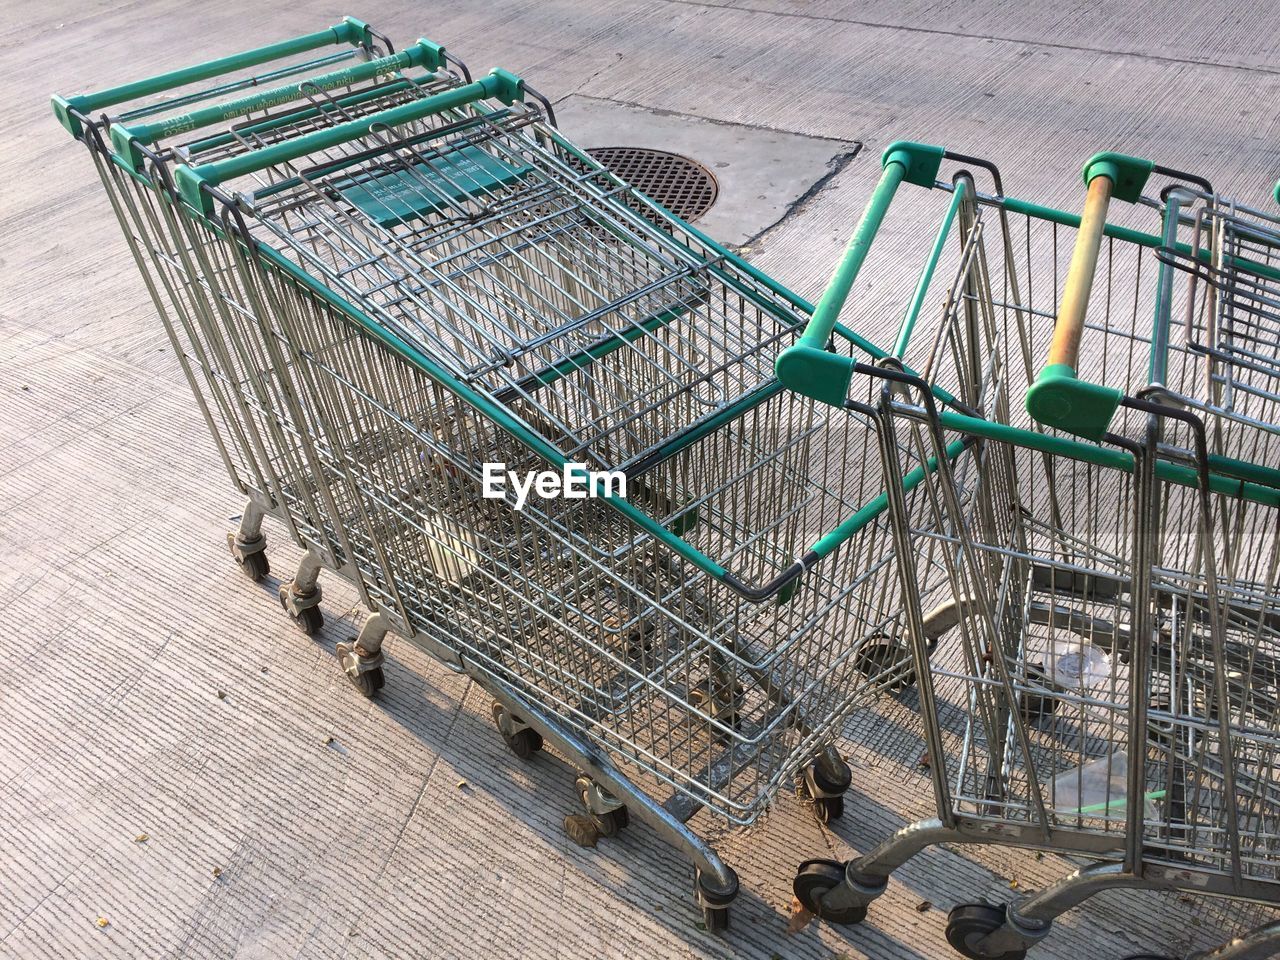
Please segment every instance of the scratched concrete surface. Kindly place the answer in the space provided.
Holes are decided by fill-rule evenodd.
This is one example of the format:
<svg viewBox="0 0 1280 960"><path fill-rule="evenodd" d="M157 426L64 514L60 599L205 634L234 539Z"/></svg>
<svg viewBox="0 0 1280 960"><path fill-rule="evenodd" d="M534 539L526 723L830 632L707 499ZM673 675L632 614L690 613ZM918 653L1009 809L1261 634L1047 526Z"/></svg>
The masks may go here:
<svg viewBox="0 0 1280 960"><path fill-rule="evenodd" d="M731 931L721 939L697 928L688 867L643 826L583 851L563 837L560 819L572 806L572 769L550 757L522 765L494 735L484 694L403 642L390 642L386 695L369 703L340 676L331 651L362 619L353 591L326 580L326 629L307 640L280 616L273 587L299 557L273 529L272 579L255 587L233 570L222 539L236 504L83 151L51 120L46 94L93 89L327 24L351 12L402 41L423 34L446 42L478 69L499 63L522 73L555 100L575 96L866 146L752 246L755 261L807 296L819 290L877 175L879 150L894 138L930 140L999 162L1011 193L1056 204L1079 204L1078 163L1095 150L1116 148L1211 174L1219 189L1260 200L1280 173L1280 13L1273 0L1176 4L1127 0L902 0L593 1L307 4L8 0L0 35L8 114L0 160L0 656L0 957L567 957L936 958L950 955L941 931L953 903L1039 887L1068 868L1059 858L977 850L932 850L901 871L861 928L787 930L793 867L807 856L851 857L928 807L911 758L859 760L847 820L826 830L789 796L748 832L705 826L744 880ZM1224 935L1232 915L1134 893L1105 897L1066 917L1033 957L1111 960L1152 947L1179 953ZM856 295L871 304L908 281L888 268L860 282ZM912 234L910 216L888 222L883 240L889 247Z"/></svg>

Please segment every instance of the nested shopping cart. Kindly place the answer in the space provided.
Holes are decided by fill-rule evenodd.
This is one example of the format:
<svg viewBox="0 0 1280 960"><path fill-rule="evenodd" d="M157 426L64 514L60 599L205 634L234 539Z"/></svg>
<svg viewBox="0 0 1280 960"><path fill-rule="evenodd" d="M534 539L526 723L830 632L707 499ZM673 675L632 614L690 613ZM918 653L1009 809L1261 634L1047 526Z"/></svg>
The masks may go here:
<svg viewBox="0 0 1280 960"><path fill-rule="evenodd" d="M821 819L836 817L851 774L830 743L848 715L876 695L909 687L916 681L875 430L783 387L773 371L777 354L797 338L811 307L628 187L557 133L549 107L517 77L499 69L478 80L446 70L443 50L424 41L400 54L368 50L370 32L353 20L328 31L101 94L54 101L68 128L87 142L235 483L251 500L232 550L252 577L263 577L261 517L279 517L308 555L280 599L308 633L318 628L316 575L324 567L353 582L374 615L339 653L347 676L368 696L383 686L383 637L394 630L494 694L494 719L510 747L526 759L549 741L583 772L576 785L600 833L613 833L635 812L693 858L707 926L722 927L738 884L732 870L686 824L700 808L749 824L798 773ZM317 77L228 104L208 104L177 119L148 119L241 88L232 79L203 94L176 93L183 85L337 43L366 49L353 86ZM533 501L523 508L481 495L484 466L495 462L517 473L550 467L593 477L609 470L627 476L627 496ZM93 121L91 112L164 91L167 103ZM852 331L833 327L840 349L852 356L886 356ZM946 451L963 469L963 442Z"/></svg>
<svg viewBox="0 0 1280 960"><path fill-rule="evenodd" d="M53 100L55 113L68 131L88 145L110 201L233 484L247 497L237 533L227 536L232 555L251 579L260 580L269 572L261 521L268 513L279 519L290 537L308 552L292 580L280 586L279 597L288 614L309 634L321 629L319 557L332 565L346 562L335 519L339 507L325 501L325 489L308 484L285 487L282 477L299 471L297 442L283 434L294 430L269 379L255 378L254 371L270 364L263 343L229 334L228 315L239 303L216 295L231 270L211 235L190 229L157 185L177 158L226 159L280 141L442 91L470 79L465 66L438 45L424 39L397 54L387 38L363 22L348 17L331 28L95 94ZM208 79L217 83L193 91L191 87ZM98 111L123 106L109 116Z"/></svg>
<svg viewBox="0 0 1280 960"><path fill-rule="evenodd" d="M937 180L945 150L899 143L885 152L885 173L841 267L849 290L901 181L949 190L952 196L933 250L951 243L973 267L955 275L946 292L946 324L902 354L919 370L840 358L824 348L842 301L812 320L801 341L782 355L777 368L786 385L878 423L899 554L921 562L899 568L917 587L904 592L919 672L920 731L938 815L913 824L849 864L816 859L800 865L794 889L804 906L833 923L860 922L894 870L927 846L942 843L1001 844L1054 850L1083 858L1081 869L1036 895L1006 906L962 903L948 917L947 940L967 957L1016 958L1048 934L1053 918L1103 889L1128 888L1187 891L1233 898L1239 918L1280 902L1280 734L1276 731L1280 688L1280 489L1266 484L1272 468L1240 459L1242 448L1228 443L1213 454L1195 414L1120 390L1127 414L1144 417L1146 431L1089 443L1031 421L1021 405L1045 350L1062 332L1058 301L1070 302L1069 265L1075 234L1112 239L1104 274L1130 284L1108 307L1145 314L1152 330L1164 323L1162 239L1004 197L976 192L972 174ZM997 369L981 420L939 398L937 386L965 368L965 358ZM931 255L902 319L904 331L913 323L937 262ZM1148 369L1131 351L1098 359L1108 372ZM967 444L976 463L961 475L947 454L958 442ZM1265 929L1244 938L1251 951L1271 942ZM950 373L930 365L948 354L961 358ZM879 399L869 405L867 380L879 382ZM920 482L898 486L890 478L910 474ZM929 661L928 653L940 637L947 643Z"/></svg>

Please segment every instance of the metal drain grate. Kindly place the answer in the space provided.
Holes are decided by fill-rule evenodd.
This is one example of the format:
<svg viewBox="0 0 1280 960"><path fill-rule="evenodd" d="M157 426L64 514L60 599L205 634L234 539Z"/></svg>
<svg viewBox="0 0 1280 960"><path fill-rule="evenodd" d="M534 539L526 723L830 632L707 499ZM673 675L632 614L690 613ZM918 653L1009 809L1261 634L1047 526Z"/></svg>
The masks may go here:
<svg viewBox="0 0 1280 960"><path fill-rule="evenodd" d="M704 215L715 203L718 193L718 184L712 172L693 159L677 154L653 149L632 147L603 147L587 150L591 156L620 178L682 219L693 221Z"/></svg>

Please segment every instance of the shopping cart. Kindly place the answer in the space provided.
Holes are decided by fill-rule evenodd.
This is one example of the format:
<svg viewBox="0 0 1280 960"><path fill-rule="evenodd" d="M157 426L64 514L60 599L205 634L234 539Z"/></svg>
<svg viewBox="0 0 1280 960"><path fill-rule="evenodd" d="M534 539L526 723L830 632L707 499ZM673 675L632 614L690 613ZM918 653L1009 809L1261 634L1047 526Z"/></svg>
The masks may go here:
<svg viewBox="0 0 1280 960"><path fill-rule="evenodd" d="M938 816L913 824L850 864L806 860L797 873L794 892L807 909L835 923L859 923L893 871L927 846L942 843L1001 844L1053 850L1085 858L1088 864L1052 887L1012 905L962 904L949 914L947 940L967 957L1016 959L1048 933L1053 918L1102 890L1127 887L1207 893L1274 905L1280 901L1280 799L1276 725L1280 672L1280 538L1280 490L1215 472L1220 465L1239 473L1251 465L1213 458L1192 414L1136 398L1124 401L1155 424L1140 442L1111 434L1106 445L1081 442L1030 421L1015 400L1029 387L1038 346L1052 339L1053 300L1043 307L1034 299L1037 286L1056 297L1064 249L1058 233L1079 226L1080 219L1003 196L976 194L963 175L950 184L936 180L941 161L957 158L937 148L897 143L886 151L884 177L849 247L849 288L901 181L951 190L951 208L972 204L959 244L966 249L994 234L995 255L977 249L966 259L985 266L983 282L956 281L949 296L977 297L998 319L975 330L958 310L932 340L1001 368L983 420L939 402L936 382L900 369L823 355L828 332L818 315L777 369L788 386L879 421L898 555L921 561L903 595L916 647L921 729ZM957 443L969 443L976 459L968 480L958 480L945 453ZM922 480L908 490L888 481L914 468ZM864 379L880 382L880 399L867 410ZM1159 237L1144 237L1140 252L1154 256ZM941 635L947 654L925 657Z"/></svg>
<svg viewBox="0 0 1280 960"><path fill-rule="evenodd" d="M216 396L233 477L257 507L290 523L309 558L281 597L312 596L321 566L353 582L374 614L339 654L348 676L368 696L383 685L384 635L396 631L492 692L497 726L515 753L527 758L549 741L583 773L576 785L599 832L613 833L635 812L696 862L698 898L708 927L723 927L738 881L686 822L703 807L739 824L751 823L798 773L820 819L838 817L851 774L830 743L848 715L876 696L915 682L875 426L785 389L773 372L777 353L795 340L812 307L625 185L555 131L549 106L514 75L498 70L478 80L444 78L441 89L378 79L400 102L349 116L321 97L291 126L253 116L230 138L218 132L184 145L148 131L87 122L105 97L66 100L71 126L89 142L145 272L159 267L178 322L167 319L196 389ZM519 473L553 467L599 494L613 472L626 475L627 495L514 502L482 495L486 463ZM845 328L832 327L837 350L870 358L887 355ZM968 449L961 442L946 452L962 472ZM260 532L243 524L237 545ZM362 92L335 97L348 107Z"/></svg>
<svg viewBox="0 0 1280 960"><path fill-rule="evenodd" d="M227 536L233 556L250 579L261 580L269 571L261 520L274 515L306 553L294 577L279 588L281 605L307 634L321 628L319 567L348 563L334 518L341 508L325 501L326 490L307 484L285 487L281 478L299 471L297 442L285 401L257 371L270 365L269 345L229 334L228 313L244 298L214 296L233 271L214 236L189 227L154 180L165 177L176 158L226 159L283 140L433 94L470 80L466 67L438 45L423 39L398 54L387 38L363 22L348 17L332 28L91 95L54 99L54 111L67 130L86 144L192 391L234 485L247 497L237 533ZM111 116L93 114L122 104L129 107ZM191 85L216 79L216 85L191 91Z"/></svg>

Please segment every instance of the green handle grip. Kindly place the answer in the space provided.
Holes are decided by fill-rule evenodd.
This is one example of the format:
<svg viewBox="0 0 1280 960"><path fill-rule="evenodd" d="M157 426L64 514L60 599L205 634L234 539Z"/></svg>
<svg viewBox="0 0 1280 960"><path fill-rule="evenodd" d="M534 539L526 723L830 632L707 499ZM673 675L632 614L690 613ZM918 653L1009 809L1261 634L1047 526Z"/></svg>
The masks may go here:
<svg viewBox="0 0 1280 960"><path fill-rule="evenodd" d="M899 141L889 145L882 155L882 176L799 341L782 352L775 363L775 373L789 388L836 405L843 404L852 370L841 358L826 351L826 344L835 328L842 309L896 192L903 180L932 188L944 153L941 147Z"/></svg>
<svg viewBox="0 0 1280 960"><path fill-rule="evenodd" d="M308 88L326 90L362 82L380 75L418 66L434 71L444 64L444 47L420 38L417 43L397 54L347 67L291 84L263 91L249 96L149 123L132 126L113 124L110 133L115 151L128 167L136 172L144 161L139 145L149 145L167 137L210 126L304 98Z"/></svg>
<svg viewBox="0 0 1280 960"><path fill-rule="evenodd" d="M193 167L184 164L176 168L175 175L179 192L186 202L209 217L213 210L212 198L204 188L217 186L226 181L325 150L366 135L376 126L398 126L493 96L508 105L524 98L524 85L520 78L502 69L495 69L482 79L411 103L405 104L245 154L220 161Z"/></svg>
<svg viewBox="0 0 1280 960"><path fill-rule="evenodd" d="M1098 176L1106 176L1112 183L1110 197L1135 204L1141 197L1143 188L1156 166L1153 161L1114 152L1099 152L1088 159L1082 169L1082 178L1087 186Z"/></svg>
<svg viewBox="0 0 1280 960"><path fill-rule="evenodd" d="M91 94L76 95L69 97L53 95L52 104L55 115L64 127L79 140L82 134L81 125L72 111L84 116L107 107L142 98L213 77L330 45L370 43L371 39L368 25L348 16L342 22L324 30L239 53Z"/></svg>
<svg viewBox="0 0 1280 960"><path fill-rule="evenodd" d="M1273 192L1273 198L1277 204L1280 204L1280 180L1278 180L1275 185Z"/></svg>

